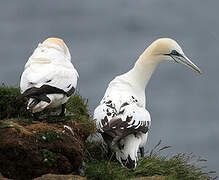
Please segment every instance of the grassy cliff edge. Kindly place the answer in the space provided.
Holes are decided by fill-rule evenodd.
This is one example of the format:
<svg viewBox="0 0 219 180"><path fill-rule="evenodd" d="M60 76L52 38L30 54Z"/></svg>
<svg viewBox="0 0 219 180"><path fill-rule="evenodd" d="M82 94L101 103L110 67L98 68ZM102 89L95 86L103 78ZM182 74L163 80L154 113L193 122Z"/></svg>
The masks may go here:
<svg viewBox="0 0 219 180"><path fill-rule="evenodd" d="M48 173L65 174L78 174L83 172L87 179L96 180L127 180L125 179L148 180L203 180L214 179L211 175L215 173L212 171L207 172L205 167L199 167L199 163L206 160L198 158L195 159L193 154L184 154L180 153L170 157L163 157L160 152L168 148L168 146L161 147L161 141L147 154L145 158L141 158L136 169L132 171L120 166L114 157L109 156L101 142L95 141L89 142L85 140L89 135L96 132L95 125L90 117L88 108L87 101L78 94L71 97L67 104L67 115L64 117L47 116L57 111L57 109L53 110L47 110L43 113L39 113L39 121L33 118L30 112L26 110L27 100L17 100L16 98L20 93L18 88L0 87L0 147L0 155L5 161L0 162L0 173L9 178L24 179L31 179ZM37 171L31 170L21 177L19 175L19 168L23 168L23 164L16 164L16 159L12 161L10 158L16 158L16 152L19 156L25 152L25 157L33 157L38 158L37 161L30 162L23 157L25 162L31 164L30 167L35 168L34 165L39 166L41 171ZM73 133L67 131L63 129L64 125L72 128ZM64 164L67 170L60 168ZM10 156L10 152L13 153L14 156ZM7 168L10 164L11 170ZM7 157L4 155L7 150ZM60 164L59 161L66 162ZM21 160L18 157L17 162ZM76 161L80 161L78 164Z"/></svg>

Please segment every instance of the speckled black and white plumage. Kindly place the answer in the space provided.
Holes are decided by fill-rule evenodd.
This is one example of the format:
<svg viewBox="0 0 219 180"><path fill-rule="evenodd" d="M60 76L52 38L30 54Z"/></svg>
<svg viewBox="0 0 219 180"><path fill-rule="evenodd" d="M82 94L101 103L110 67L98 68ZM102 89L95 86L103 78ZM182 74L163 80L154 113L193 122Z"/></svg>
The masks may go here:
<svg viewBox="0 0 219 180"><path fill-rule="evenodd" d="M114 79L110 84L99 106L95 109L94 116L98 130L102 135L104 139L111 149L116 152L116 157L121 164L131 169L135 168L138 160L137 153L140 147L143 147L146 142L147 136L148 131L151 123L150 115L144 107L144 100L141 99L142 97L134 91L135 88L129 83L125 82L124 76L119 76Z"/></svg>

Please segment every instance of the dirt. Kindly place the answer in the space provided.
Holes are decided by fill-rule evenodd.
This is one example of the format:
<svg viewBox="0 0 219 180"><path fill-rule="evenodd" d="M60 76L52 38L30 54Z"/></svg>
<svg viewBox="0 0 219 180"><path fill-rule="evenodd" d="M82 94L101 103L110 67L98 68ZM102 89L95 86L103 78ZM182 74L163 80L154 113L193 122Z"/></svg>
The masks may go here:
<svg viewBox="0 0 219 180"><path fill-rule="evenodd" d="M44 175L33 180L86 180L86 178L80 176L74 175L59 175L51 174L48 174Z"/></svg>
<svg viewBox="0 0 219 180"><path fill-rule="evenodd" d="M151 177L143 177L131 179L132 180L164 180L166 179L162 176L153 176Z"/></svg>
<svg viewBox="0 0 219 180"><path fill-rule="evenodd" d="M70 174L73 172L79 175L79 169L82 163L83 159L83 153L85 138L87 138L78 131L78 127L74 129L74 125L73 121L59 123L33 122L33 124L28 125L24 125L21 123L9 121L0 121L0 171L5 178L17 180L28 180L36 178L48 173L57 174ZM73 129L73 133L69 130L62 126L67 125Z"/></svg>

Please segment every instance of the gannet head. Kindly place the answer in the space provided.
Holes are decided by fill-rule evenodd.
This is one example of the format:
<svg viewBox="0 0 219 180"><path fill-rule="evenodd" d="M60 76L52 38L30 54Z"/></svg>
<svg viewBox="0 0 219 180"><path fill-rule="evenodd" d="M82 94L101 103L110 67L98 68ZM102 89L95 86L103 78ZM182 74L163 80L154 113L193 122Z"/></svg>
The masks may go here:
<svg viewBox="0 0 219 180"><path fill-rule="evenodd" d="M63 40L58 38L46 38L48 39L44 40L42 44L50 46L48 45L50 45L54 44L60 47L62 51L63 49L63 52L67 52L67 47Z"/></svg>
<svg viewBox="0 0 219 180"><path fill-rule="evenodd" d="M33 53L29 58L29 59L25 65L25 69L29 67L32 63L43 64L57 63L58 64L67 62L67 63L71 62L71 56L67 46L66 45L62 39L56 38L49 38L45 40L44 39L43 43L39 43L37 48L35 49Z"/></svg>
<svg viewBox="0 0 219 180"><path fill-rule="evenodd" d="M58 38L57 38L51 37L53 38L49 38L43 41L42 45L44 45L48 47L49 48L53 48L64 53L64 54L68 60L71 60L70 52L69 52L68 48L62 39Z"/></svg>
<svg viewBox="0 0 219 180"><path fill-rule="evenodd" d="M190 68L194 71L200 74L202 74L201 70L191 61L186 57L181 48L175 40L168 38L162 38L155 41L147 48L143 54L143 56L148 56L155 61L159 62L166 61L175 61L175 62L183 64Z"/></svg>

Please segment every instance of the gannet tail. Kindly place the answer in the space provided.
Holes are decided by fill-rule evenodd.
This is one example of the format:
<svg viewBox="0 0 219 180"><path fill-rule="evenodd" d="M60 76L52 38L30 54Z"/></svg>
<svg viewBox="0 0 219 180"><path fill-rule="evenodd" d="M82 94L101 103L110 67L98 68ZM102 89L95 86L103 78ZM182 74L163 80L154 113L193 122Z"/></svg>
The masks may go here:
<svg viewBox="0 0 219 180"><path fill-rule="evenodd" d="M132 134L128 136L120 141L118 146L119 150L119 151L116 152L116 157L117 159L121 164L122 165L130 169L134 169L136 167L138 159L137 153L139 148L139 146L141 142L141 138L138 137Z"/></svg>

